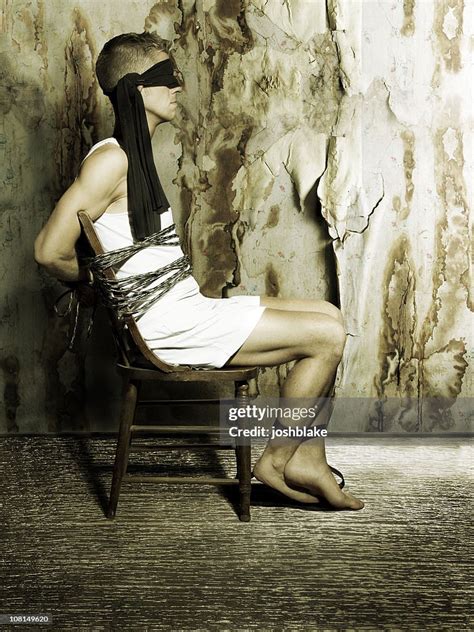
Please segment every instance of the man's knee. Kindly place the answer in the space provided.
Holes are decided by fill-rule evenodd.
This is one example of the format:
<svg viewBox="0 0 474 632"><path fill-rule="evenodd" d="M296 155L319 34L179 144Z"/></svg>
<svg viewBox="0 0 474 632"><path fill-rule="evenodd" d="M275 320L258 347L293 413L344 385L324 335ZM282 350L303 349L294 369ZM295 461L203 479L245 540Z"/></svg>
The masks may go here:
<svg viewBox="0 0 474 632"><path fill-rule="evenodd" d="M343 353L347 339L347 335L344 327L342 323L338 323L338 325L334 327L334 331L333 333L334 337L333 342L333 352L340 358L342 358Z"/></svg>
<svg viewBox="0 0 474 632"><path fill-rule="evenodd" d="M332 317L316 316L309 324L310 333L308 341L311 353L318 355L324 354L338 361L341 359L346 342L346 333L342 323Z"/></svg>

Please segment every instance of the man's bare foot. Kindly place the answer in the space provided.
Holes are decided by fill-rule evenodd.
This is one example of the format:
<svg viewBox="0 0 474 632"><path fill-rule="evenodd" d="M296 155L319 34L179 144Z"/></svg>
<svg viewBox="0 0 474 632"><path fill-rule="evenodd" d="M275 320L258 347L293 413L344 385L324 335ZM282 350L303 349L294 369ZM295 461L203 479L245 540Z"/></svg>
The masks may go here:
<svg viewBox="0 0 474 632"><path fill-rule="evenodd" d="M320 498L324 498L330 505L336 509L347 509L358 510L364 508L364 503L353 495L340 489L326 461L319 460L308 451L298 449L289 460L284 469L284 479L289 486L297 488L303 488L310 493Z"/></svg>
<svg viewBox="0 0 474 632"><path fill-rule="evenodd" d="M319 499L307 493L293 489L285 482L284 473L285 465L287 459L282 458L277 455L273 455L267 450L262 455L255 465L253 469L254 476L260 481L270 487L271 487L292 499L302 503L318 503Z"/></svg>

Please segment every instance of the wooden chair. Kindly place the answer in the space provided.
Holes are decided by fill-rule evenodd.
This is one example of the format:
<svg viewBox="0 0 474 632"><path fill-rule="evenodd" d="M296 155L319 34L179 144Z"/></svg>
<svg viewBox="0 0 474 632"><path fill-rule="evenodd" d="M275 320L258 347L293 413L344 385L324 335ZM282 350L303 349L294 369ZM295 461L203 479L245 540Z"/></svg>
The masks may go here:
<svg viewBox="0 0 474 632"><path fill-rule="evenodd" d="M119 356L117 368L124 378L124 388L119 431L109 504L107 514L108 519L115 517L122 482L189 483L198 483L220 485L238 485L240 502L239 519L245 522L250 521L251 463L251 442L239 440L234 447L236 455L237 474L235 478L147 476L127 474L129 454L133 438L138 434L148 433L156 435L219 434L219 429L215 426L184 426L144 425L135 423L137 407L147 405L183 403L197 406L201 400L140 400L140 385L145 381L174 382L234 382L236 405L247 406L250 400L248 381L258 375L258 367L235 367L212 370L198 370L188 366L178 365L170 365L158 359L146 345L133 318L129 317L119 320L113 310L107 309ZM90 217L85 211L79 211L78 216L82 229L82 245L90 254L97 255L104 252ZM215 444L192 444L186 443L175 447L191 449L215 445L218 450L223 447ZM106 275L111 279L115 278L114 272L109 268ZM202 401L207 403L220 401L207 399Z"/></svg>

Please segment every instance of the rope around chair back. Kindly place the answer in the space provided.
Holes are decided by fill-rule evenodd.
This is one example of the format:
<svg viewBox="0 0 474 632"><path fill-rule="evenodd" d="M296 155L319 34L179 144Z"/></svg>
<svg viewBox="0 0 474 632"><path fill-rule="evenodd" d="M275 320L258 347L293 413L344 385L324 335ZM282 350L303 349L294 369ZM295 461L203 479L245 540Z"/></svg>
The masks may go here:
<svg viewBox="0 0 474 632"><path fill-rule="evenodd" d="M190 274L189 260L185 257L154 272L135 275L122 280L117 279L112 267L125 260L143 248L157 243L174 245L176 236L170 234L175 226L164 230L126 248L113 251L105 252L95 230L91 219L86 211L78 211L78 218L88 245L95 256L86 258L85 262L94 274L94 282L104 304L107 308L115 331L120 351L129 364L124 338L126 325L133 341L142 355L156 367L166 373L189 370L186 365L170 365L157 358L144 342L136 323L134 311L142 315L146 309L176 283ZM175 274L164 282L151 288L146 287L168 272L175 270Z"/></svg>
<svg viewBox="0 0 474 632"><path fill-rule="evenodd" d="M104 303L108 307L112 308L120 318L131 316L137 319L144 315L149 307L179 281L187 277L192 272L188 257L184 256L160 268L144 273L140 273L120 280L107 273L113 268L125 261L138 252L150 246L165 245L175 246L179 244L179 239L174 230L176 226L172 225L138 242L123 248L96 255L83 261L90 268L96 281ZM153 284L171 272L175 272L159 284Z"/></svg>

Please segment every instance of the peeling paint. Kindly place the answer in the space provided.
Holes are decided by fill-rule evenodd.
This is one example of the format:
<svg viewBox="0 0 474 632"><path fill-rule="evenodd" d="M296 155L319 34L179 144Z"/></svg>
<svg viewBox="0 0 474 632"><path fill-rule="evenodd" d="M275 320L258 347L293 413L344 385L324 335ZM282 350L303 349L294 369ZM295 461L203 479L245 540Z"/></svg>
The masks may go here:
<svg viewBox="0 0 474 632"><path fill-rule="evenodd" d="M175 34L174 28L175 24L173 22L181 17L177 8L175 0L160 0L160 2L154 4L149 11L144 22L144 30L149 31L156 31L162 38L171 40Z"/></svg>
<svg viewBox="0 0 474 632"><path fill-rule="evenodd" d="M87 17L76 7L73 11L73 28L65 47L64 98L64 105L57 113L57 124L61 132L57 139L58 145L56 153L57 159L57 169L60 176L60 185L62 190L66 189L71 182L72 175L77 173L81 161L92 144L99 140L98 127L99 114L98 93L99 89L93 68L98 53L94 37L92 33L93 29Z"/></svg>
<svg viewBox="0 0 474 632"><path fill-rule="evenodd" d="M236 174L241 166L241 157L239 151L230 147L222 147L213 154L213 160L216 166L212 171L207 173L207 179L211 187L208 196L210 209L213 214L208 217L211 222L222 221L228 223L236 221L237 216L233 208L233 201L235 196L235 192L232 188L232 184Z"/></svg>
<svg viewBox="0 0 474 632"><path fill-rule="evenodd" d="M270 262L267 266L265 277L265 295L272 297L277 297L279 294L279 282L278 275L273 265Z"/></svg>
<svg viewBox="0 0 474 632"><path fill-rule="evenodd" d="M380 332L379 357L381 366L377 379L376 385L377 393L380 398L402 394L409 396L416 396L418 388L417 384L414 340L417 323L417 310L415 294L416 286L416 279L409 241L406 237L401 237L392 247L387 259L387 267L384 280L383 315L382 321L383 326Z"/></svg>
<svg viewBox="0 0 474 632"><path fill-rule="evenodd" d="M424 360L423 367L424 398L421 400L423 425L421 429L425 432L447 431L456 426L456 420L451 410L456 402L456 398L460 395L468 366L466 358L467 350L465 341L460 339L451 339L448 343Z"/></svg>
<svg viewBox="0 0 474 632"><path fill-rule="evenodd" d="M376 388L379 397L407 396L424 399L417 414L417 422L398 420L399 426L408 431L449 430L456 421L447 412L452 403L434 403L435 397L454 398L460 395L468 365L465 356L467 352L466 339L449 339L449 334L467 301L469 289L465 282L467 278L469 238L468 219L463 170L464 166L462 136L458 130L454 130L455 141L446 142L447 128L440 128L435 133L437 191L441 198L444 215L436 229L436 254L432 276L432 302L418 330L418 308L415 282L416 274L412 261L413 254L406 239L402 238L392 250L389 257L391 264L386 273L382 338L379 347L382 366ZM404 159L405 170L407 161L411 175L412 158ZM394 200L394 207L401 205L399 198ZM405 137L405 158L407 153L406 144L410 139ZM448 338L447 343L439 344Z"/></svg>
<svg viewBox="0 0 474 632"><path fill-rule="evenodd" d="M221 19L230 18L235 20L241 13L241 4L240 0L216 0L215 11L216 17Z"/></svg>
<svg viewBox="0 0 474 632"><path fill-rule="evenodd" d="M426 345L432 337L432 324L437 324L437 334L442 339L447 337L455 324L456 318L464 306L470 307L472 303L471 295L472 291L468 278L470 237L466 186L463 173L464 159L463 141L460 130L456 130L457 147L452 158L446 151L443 141L448 127L437 129L434 138L436 157L435 179L437 190L443 210L443 216L437 227L436 234L436 256L432 279L432 305L424 324L421 337Z"/></svg>
<svg viewBox="0 0 474 632"><path fill-rule="evenodd" d="M403 0L403 11L404 17L403 24L401 30L401 34L405 36L411 36L414 34L415 30L414 12L415 8L415 0Z"/></svg>
<svg viewBox="0 0 474 632"><path fill-rule="evenodd" d="M437 49L440 55L440 59L434 73L432 84L434 88L439 82L439 76L442 71L440 66L441 62L448 73L459 72L461 68L461 54L460 50L461 38L463 31L463 16L464 4L463 0L438 0L435 4L435 10L433 27L433 31L436 37Z"/></svg>
<svg viewBox="0 0 474 632"><path fill-rule="evenodd" d="M413 132L406 130L404 130L401 135L403 142L404 151L403 156L403 161L405 180L405 199L406 205L400 214L400 219L406 219L410 212L410 207L413 197L414 190L413 171L416 165L414 157L414 148L415 138Z"/></svg>
<svg viewBox="0 0 474 632"><path fill-rule="evenodd" d="M278 225L280 217L280 205L274 205L270 208L267 220L262 230L274 228Z"/></svg>
<svg viewBox="0 0 474 632"><path fill-rule="evenodd" d="M37 0L37 13L34 19L35 50L40 56L43 62L44 85L46 85L46 72L48 69L49 62L48 53L48 38L45 32L44 22L45 16L45 5L44 0Z"/></svg>

